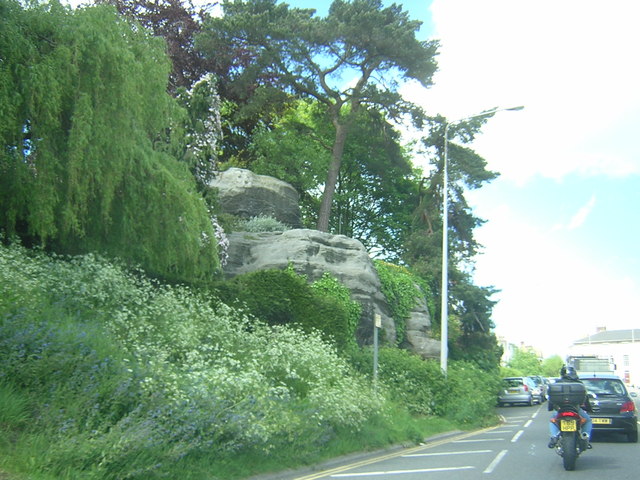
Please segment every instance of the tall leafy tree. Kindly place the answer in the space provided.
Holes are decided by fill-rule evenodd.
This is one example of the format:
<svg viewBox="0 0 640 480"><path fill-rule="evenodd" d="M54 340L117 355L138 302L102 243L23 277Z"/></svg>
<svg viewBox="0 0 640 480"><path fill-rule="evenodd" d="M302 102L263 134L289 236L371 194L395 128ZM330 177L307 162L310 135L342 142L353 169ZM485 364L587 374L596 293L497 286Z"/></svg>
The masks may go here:
<svg viewBox="0 0 640 480"><path fill-rule="evenodd" d="M466 145L471 142L480 131L483 125L492 115L488 115L449 125L448 164L449 182L448 189L450 198L448 215L449 225L449 297L450 312L460 327L460 335L452 341L451 356L469 358L470 352L475 351L482 363L497 364L500 354L495 337L491 330L494 326L491 320L492 309L496 302L490 299L498 291L491 287L481 287L473 283L474 256L482 249L474 237L474 230L485 222L475 216L465 198L465 191L479 188L499 175L487 169L486 161ZM414 217L414 231L409 240L406 261L429 281L433 291L441 295L442 224L444 147L444 133L447 120L440 115L428 119L428 134L423 139L424 145L431 154L432 166L429 176L424 182L419 205ZM440 319L440 312L435 316Z"/></svg>
<svg viewBox="0 0 640 480"><path fill-rule="evenodd" d="M94 7L72 10L55 1L23 8L18 1L0 0L0 111L3 119L0 130L0 227L8 237L19 236L25 243L44 245L53 250L72 254L98 251L139 264L153 274L180 281L205 281L219 269L215 233L205 204L186 165L166 153L166 132L183 120L183 112L167 92L167 82L171 66L165 53L164 42L118 16L112 7Z"/></svg>
<svg viewBox="0 0 640 480"><path fill-rule="evenodd" d="M250 91L279 85L284 92L297 96L314 98L326 109L334 130L329 164L319 209L317 228L328 232L333 202L348 134L362 110L368 106L384 112L394 119L408 112L418 117L420 113L416 106L402 99L397 90L399 80L414 79L429 87L436 65L437 41L419 41L415 36L422 22L413 20L396 4L384 8L380 0L333 0L327 17L317 18L312 9L290 9L286 3L277 4L275 0L224 1L224 17L206 19L198 44L209 58L234 45L233 51L243 50L252 63L240 65L232 71L233 82L240 88Z"/></svg>
<svg viewBox="0 0 640 480"><path fill-rule="evenodd" d="M362 110L352 130L349 144L345 148L342 168L337 181L333 215L330 225L332 231L360 240L373 255L391 259L402 258L405 237L410 230L411 218L417 197L417 184L410 160L400 142L400 135L376 110ZM305 224L310 227L317 222L317 212L327 167L331 161L331 151L333 128L322 105L314 101L299 101L275 124L273 129L265 129L254 138L252 154L255 158L251 168L258 173L274 175L292 184L301 194L301 203Z"/></svg>
<svg viewBox="0 0 640 480"><path fill-rule="evenodd" d="M525 348L516 348L513 357L509 362L508 366L522 372L521 375L538 375L542 374L542 364L541 360L536 353Z"/></svg>

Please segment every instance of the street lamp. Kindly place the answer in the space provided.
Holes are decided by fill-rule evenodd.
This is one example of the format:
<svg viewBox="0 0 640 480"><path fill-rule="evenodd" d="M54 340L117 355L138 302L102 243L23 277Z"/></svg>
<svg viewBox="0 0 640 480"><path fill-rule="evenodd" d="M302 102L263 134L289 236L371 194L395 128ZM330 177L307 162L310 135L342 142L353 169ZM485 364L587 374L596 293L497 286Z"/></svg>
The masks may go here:
<svg viewBox="0 0 640 480"><path fill-rule="evenodd" d="M518 111L523 109L523 106L506 108L496 108L480 113L472 115L453 121L445 123L444 136L443 189L443 225L442 248L441 313L441 341L440 364L442 372L446 375L447 371L448 347L448 147L449 139L448 134L450 125L474 118L493 114L500 111Z"/></svg>

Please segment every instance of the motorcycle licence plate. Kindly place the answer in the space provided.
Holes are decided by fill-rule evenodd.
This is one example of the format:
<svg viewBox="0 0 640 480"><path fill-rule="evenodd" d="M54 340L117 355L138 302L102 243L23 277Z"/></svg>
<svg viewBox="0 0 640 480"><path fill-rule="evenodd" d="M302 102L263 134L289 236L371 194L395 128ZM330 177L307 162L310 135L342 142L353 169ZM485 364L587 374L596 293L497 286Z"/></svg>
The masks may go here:
<svg viewBox="0 0 640 480"><path fill-rule="evenodd" d="M577 430L576 420L561 420L560 429L561 431L574 432Z"/></svg>

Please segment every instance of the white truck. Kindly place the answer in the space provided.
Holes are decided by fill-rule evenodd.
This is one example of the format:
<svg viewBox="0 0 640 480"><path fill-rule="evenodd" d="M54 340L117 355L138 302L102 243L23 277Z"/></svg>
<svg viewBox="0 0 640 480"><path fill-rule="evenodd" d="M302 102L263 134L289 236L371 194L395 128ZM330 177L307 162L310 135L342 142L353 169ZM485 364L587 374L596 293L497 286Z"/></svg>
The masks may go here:
<svg viewBox="0 0 640 480"><path fill-rule="evenodd" d="M576 370L578 375L595 374L615 374L616 366L612 357L592 356L569 356L567 359L567 364L573 366Z"/></svg>

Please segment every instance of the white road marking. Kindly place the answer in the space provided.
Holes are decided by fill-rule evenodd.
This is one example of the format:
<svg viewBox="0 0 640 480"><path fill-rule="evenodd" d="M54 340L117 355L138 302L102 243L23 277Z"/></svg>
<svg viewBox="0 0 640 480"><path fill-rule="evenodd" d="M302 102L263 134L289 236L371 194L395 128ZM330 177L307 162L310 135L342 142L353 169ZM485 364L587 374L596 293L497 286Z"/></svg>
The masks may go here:
<svg viewBox="0 0 640 480"><path fill-rule="evenodd" d="M494 450L476 450L474 451L455 451L449 452L429 453L402 455L403 458L416 457L442 456L455 455L479 454L484 453L490 453Z"/></svg>
<svg viewBox="0 0 640 480"><path fill-rule="evenodd" d="M475 443L488 442L492 442L504 440L504 438L490 438L486 439L474 439L460 440L452 442L453 443Z"/></svg>
<svg viewBox="0 0 640 480"><path fill-rule="evenodd" d="M511 440L512 443L515 443L520 437L524 432L525 431L521 430L517 432Z"/></svg>
<svg viewBox="0 0 640 480"><path fill-rule="evenodd" d="M527 428L532 422L532 420L527 421L524 425L524 428Z"/></svg>
<svg viewBox="0 0 640 480"><path fill-rule="evenodd" d="M492 473L497 466L505 455L507 454L508 450L502 450L494 459L484 471L483 473Z"/></svg>
<svg viewBox="0 0 640 480"><path fill-rule="evenodd" d="M341 478L358 477L371 476L394 475L421 473L441 472L446 471L465 470L476 469L472 466L462 466L460 467L448 467L424 469L408 470L382 471L371 472L336 474L331 476L331 478Z"/></svg>

